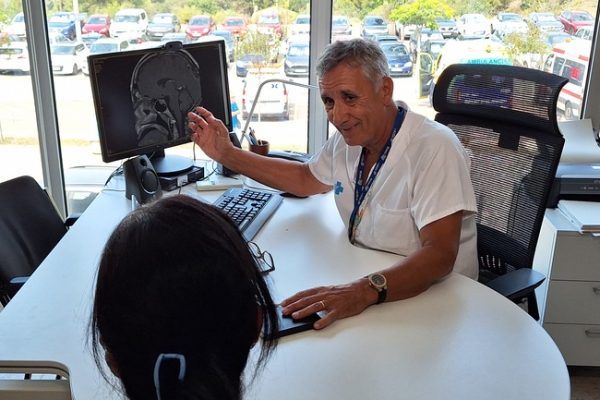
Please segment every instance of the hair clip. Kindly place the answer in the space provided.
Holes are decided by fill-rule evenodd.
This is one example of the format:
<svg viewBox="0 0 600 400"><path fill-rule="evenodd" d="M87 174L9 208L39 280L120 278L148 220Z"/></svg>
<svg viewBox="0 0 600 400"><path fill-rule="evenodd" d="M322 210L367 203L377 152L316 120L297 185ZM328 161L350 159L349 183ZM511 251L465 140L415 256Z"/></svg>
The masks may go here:
<svg viewBox="0 0 600 400"><path fill-rule="evenodd" d="M161 400L160 389L160 370L163 360L170 359L179 360L178 382L183 383L186 371L186 360L184 355L177 353L161 353L157 358L154 368L154 375L153 373L155 387L157 396L157 400Z"/></svg>

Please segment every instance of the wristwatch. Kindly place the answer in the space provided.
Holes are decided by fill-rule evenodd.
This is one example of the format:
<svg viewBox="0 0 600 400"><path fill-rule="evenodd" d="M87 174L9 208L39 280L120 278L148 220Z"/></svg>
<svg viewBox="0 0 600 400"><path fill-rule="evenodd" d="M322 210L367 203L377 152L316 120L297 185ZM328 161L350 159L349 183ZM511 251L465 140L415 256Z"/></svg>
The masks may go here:
<svg viewBox="0 0 600 400"><path fill-rule="evenodd" d="M387 281L384 275L378 273L374 273L365 277L368 279L370 287L371 287L378 292L378 298L376 304L379 304L385 301L387 294Z"/></svg>

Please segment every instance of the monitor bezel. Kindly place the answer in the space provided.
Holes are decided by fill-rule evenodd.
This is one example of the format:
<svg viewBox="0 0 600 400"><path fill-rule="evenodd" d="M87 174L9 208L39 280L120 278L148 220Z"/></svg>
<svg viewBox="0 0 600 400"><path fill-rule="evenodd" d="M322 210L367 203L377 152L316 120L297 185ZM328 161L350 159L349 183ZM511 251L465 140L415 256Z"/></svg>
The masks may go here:
<svg viewBox="0 0 600 400"><path fill-rule="evenodd" d="M221 38L184 44L180 42L169 42L161 46L110 53L88 55L88 66L90 82L98 131L102 160L107 163L126 159L140 155L148 155L151 160L154 155L164 156L164 150L191 142L191 135L186 135L168 142L131 148L120 151L112 151L107 145L107 140L108 135L104 126L104 119L102 113L102 106L101 95L96 77L98 73L96 66L101 64L96 61L124 57L141 57L149 53L158 52L172 46L179 46L185 49L193 49L205 47L217 47L219 55L225 105L226 110L223 122L230 133L232 129L232 120L227 55L225 41Z"/></svg>

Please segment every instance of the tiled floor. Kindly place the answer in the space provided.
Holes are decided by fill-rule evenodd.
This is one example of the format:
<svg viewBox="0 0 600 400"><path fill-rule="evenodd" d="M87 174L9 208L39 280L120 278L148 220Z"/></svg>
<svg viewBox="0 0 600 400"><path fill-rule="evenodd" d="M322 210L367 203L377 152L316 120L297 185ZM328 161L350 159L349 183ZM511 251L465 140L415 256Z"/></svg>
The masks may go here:
<svg viewBox="0 0 600 400"><path fill-rule="evenodd" d="M571 400L600 400L600 367L569 367L569 372L571 379Z"/></svg>

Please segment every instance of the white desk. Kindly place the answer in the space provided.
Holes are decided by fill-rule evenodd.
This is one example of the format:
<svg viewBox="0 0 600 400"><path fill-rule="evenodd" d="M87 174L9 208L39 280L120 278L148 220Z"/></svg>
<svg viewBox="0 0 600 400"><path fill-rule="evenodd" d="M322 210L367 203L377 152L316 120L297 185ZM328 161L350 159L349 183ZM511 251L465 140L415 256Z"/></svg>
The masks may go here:
<svg viewBox="0 0 600 400"><path fill-rule="evenodd" d="M339 321L323 331L310 331L283 339L262 373L249 389L246 399L440 399L569 399L570 389L568 373L562 357L554 343L543 329L522 310L498 294L467 278L454 274L415 298L371 307L359 316ZM8 306L0 315L0 367L35 365L55 367L67 372L75 399L116 399L96 371L87 342L92 291L98 257L111 230L128 211L130 204L120 192L104 192L97 198ZM254 240L264 249L270 251L275 258L276 270L269 276L276 301L309 286L346 282L391 263L399 256L357 248L350 245L330 195L321 195L303 199L285 199L281 207ZM209 200L216 199L217 193L202 192Z"/></svg>

